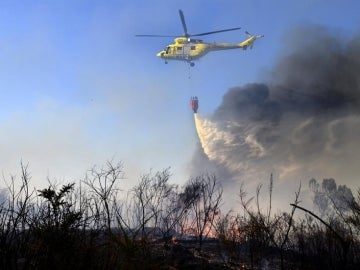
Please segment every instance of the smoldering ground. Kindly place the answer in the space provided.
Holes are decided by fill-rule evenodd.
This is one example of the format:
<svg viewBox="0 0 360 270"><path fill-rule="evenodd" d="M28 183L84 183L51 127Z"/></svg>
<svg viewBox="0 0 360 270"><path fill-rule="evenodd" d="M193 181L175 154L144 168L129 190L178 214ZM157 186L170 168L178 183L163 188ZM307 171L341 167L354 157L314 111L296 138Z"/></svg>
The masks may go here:
<svg viewBox="0 0 360 270"><path fill-rule="evenodd" d="M319 179L333 177L340 184L345 184L354 190L359 187L357 183L360 170L359 162L360 156L360 34L347 39L323 27L317 26L307 26L291 31L283 42L283 52L274 67L266 83L254 83L232 88L223 96L223 101L210 118L199 117L199 124L203 130L208 135L193 157L193 173L213 172L221 181L226 191L237 192L241 182L251 186L268 182L271 173L274 173L275 187L281 194L288 193L291 198L301 182L303 189L307 188L308 180L312 177Z"/></svg>

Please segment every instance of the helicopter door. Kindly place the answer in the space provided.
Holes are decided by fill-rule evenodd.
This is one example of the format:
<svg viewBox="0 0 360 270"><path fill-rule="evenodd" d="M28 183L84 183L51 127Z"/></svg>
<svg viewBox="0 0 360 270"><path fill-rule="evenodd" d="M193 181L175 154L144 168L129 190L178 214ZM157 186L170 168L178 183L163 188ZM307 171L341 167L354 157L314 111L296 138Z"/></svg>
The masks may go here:
<svg viewBox="0 0 360 270"><path fill-rule="evenodd" d="M183 52L184 58L188 59L189 57L190 59L190 53L192 49L193 45L187 44L189 45L184 46L184 50Z"/></svg>

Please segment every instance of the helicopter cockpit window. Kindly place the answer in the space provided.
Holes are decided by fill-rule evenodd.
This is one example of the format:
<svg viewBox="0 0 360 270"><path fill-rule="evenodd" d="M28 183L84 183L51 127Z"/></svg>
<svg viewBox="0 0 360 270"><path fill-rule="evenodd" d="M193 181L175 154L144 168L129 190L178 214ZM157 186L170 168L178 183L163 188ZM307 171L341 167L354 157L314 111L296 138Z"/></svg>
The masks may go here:
<svg viewBox="0 0 360 270"><path fill-rule="evenodd" d="M196 46L191 46L191 50L196 50Z"/></svg>
<svg viewBox="0 0 360 270"><path fill-rule="evenodd" d="M198 44L202 42L203 41L199 39L195 39L189 38L188 41L192 43L197 43Z"/></svg>
<svg viewBox="0 0 360 270"><path fill-rule="evenodd" d="M165 51L167 55L169 53L170 47L168 47L170 46L166 47Z"/></svg>

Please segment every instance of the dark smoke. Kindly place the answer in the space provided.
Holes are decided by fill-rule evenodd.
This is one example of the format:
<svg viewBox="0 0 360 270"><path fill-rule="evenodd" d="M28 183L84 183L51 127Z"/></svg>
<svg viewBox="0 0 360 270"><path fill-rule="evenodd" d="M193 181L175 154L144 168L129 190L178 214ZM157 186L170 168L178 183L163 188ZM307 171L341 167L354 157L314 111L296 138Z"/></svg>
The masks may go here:
<svg viewBox="0 0 360 270"><path fill-rule="evenodd" d="M274 68L267 83L255 83L230 89L224 96L221 104L214 113L211 119L221 130L229 133L234 140L231 149L226 151L226 157L234 166L230 167L216 161L209 161L201 157L202 153L195 153L194 160L196 159L194 172L204 169L215 172L232 190L237 183L258 180L264 183L273 172L278 181L293 194L300 181L306 183L311 177L322 178L334 177L337 181L356 188L360 168L357 163L360 158L360 38L359 34L348 41L322 27L308 26L303 28L294 30L286 36L283 53ZM223 151L220 144L218 151Z"/></svg>

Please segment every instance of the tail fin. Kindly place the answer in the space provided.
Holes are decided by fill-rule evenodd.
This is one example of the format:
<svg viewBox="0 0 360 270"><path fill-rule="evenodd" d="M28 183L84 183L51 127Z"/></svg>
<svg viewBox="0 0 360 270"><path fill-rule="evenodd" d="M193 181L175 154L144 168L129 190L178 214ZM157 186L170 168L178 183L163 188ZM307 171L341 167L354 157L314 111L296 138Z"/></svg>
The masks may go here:
<svg viewBox="0 0 360 270"><path fill-rule="evenodd" d="M250 49L252 49L254 45L255 40L261 38L265 36L263 34L255 35L250 34L248 31L245 31L245 32L248 37L247 43L244 47L244 50L248 48L246 47L250 47Z"/></svg>

